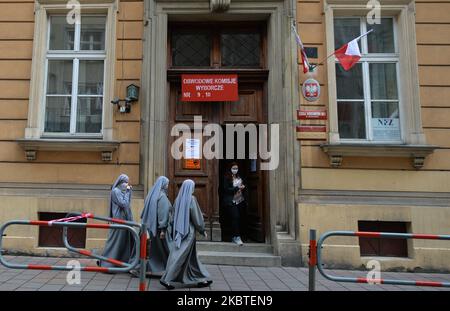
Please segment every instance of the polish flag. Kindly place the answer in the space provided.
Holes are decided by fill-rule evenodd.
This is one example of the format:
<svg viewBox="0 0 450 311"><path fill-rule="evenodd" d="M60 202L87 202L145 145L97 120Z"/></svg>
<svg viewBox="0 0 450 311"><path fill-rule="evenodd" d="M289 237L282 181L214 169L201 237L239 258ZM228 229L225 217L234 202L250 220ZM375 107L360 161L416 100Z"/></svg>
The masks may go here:
<svg viewBox="0 0 450 311"><path fill-rule="evenodd" d="M344 45L342 47L335 51L335 55L338 59L344 69L344 70L348 71L350 69L358 62L361 57L361 54L359 48L357 39L355 39Z"/></svg>
<svg viewBox="0 0 450 311"><path fill-rule="evenodd" d="M301 58L303 70L303 74L304 73L306 74L309 70L309 63L305 52L304 49L301 49Z"/></svg>
<svg viewBox="0 0 450 311"><path fill-rule="evenodd" d="M358 62L361 57L361 53L358 44L358 40L362 37L373 31L373 29L371 29L371 30L349 42L349 43L345 44L334 52L335 55L338 59L344 69L344 70L348 71L350 69Z"/></svg>

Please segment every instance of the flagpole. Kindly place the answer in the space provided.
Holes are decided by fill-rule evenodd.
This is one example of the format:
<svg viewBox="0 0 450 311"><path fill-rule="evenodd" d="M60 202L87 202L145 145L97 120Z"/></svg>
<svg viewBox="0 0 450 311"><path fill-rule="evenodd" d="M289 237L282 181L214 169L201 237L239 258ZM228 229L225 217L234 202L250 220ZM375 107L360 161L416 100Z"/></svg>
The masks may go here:
<svg viewBox="0 0 450 311"><path fill-rule="evenodd" d="M304 48L303 43L300 38L300 37L296 28L296 23L294 19L292 26L291 24L291 27L294 32L295 37L297 44L300 48L302 55L304 55L305 59L308 68L308 72L310 70L311 66L305 52L304 53Z"/></svg>
<svg viewBox="0 0 450 311"><path fill-rule="evenodd" d="M335 54L335 51L329 55L320 62L316 64L311 65L312 69L311 67L312 70L316 67L322 64L328 59Z"/></svg>
<svg viewBox="0 0 450 311"><path fill-rule="evenodd" d="M327 57L317 64L311 65L312 68L310 69L312 70L318 66L322 64L328 59L335 54L336 51L334 51L334 52L327 56ZM373 29L370 29L369 31L350 41L359 40L363 37L367 35L373 31Z"/></svg>
<svg viewBox="0 0 450 311"><path fill-rule="evenodd" d="M354 39L354 40L358 40L367 35L373 31L375 30L373 28L371 29L365 33Z"/></svg>

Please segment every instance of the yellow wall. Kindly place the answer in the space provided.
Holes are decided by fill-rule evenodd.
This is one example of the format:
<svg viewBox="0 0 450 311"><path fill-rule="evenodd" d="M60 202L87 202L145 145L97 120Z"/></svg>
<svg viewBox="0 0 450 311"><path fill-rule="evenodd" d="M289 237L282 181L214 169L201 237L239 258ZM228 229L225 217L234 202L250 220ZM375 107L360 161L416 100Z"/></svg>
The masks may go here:
<svg viewBox="0 0 450 311"><path fill-rule="evenodd" d="M400 221L410 223L412 233L441 234L450 232L450 209L445 207L389 205L354 204L315 204L299 203L299 214L300 232L303 260L307 263L307 258L309 238L309 228L317 229L317 237L328 231L343 230L358 231L358 219L377 221ZM411 270L418 268L433 270L445 270L450 271L450 245L448 241L432 240L408 240L408 258L373 257L380 261L382 270L393 269L402 269ZM325 241L323 252L323 262L330 266L346 267L344 266L362 267L372 258L360 256L360 251L357 237L331 237Z"/></svg>
<svg viewBox="0 0 450 311"><path fill-rule="evenodd" d="M61 152L38 151L37 160L31 162L26 160L24 150L18 146L16 139L24 138L24 131L27 125L34 24L34 1L16 0L13 2L0 1L0 182L76 183L99 184L111 184L117 175L123 172L129 175L133 184L139 184L140 103L134 103L130 114L119 114L115 109L114 116L114 137L121 142L119 149L115 151L111 162L103 162L100 152ZM118 13L115 72L115 96L125 98L126 87L132 83L140 85L142 60L143 56L142 45L143 23L143 0L121 0Z"/></svg>
<svg viewBox="0 0 450 311"><path fill-rule="evenodd" d="M328 157L318 146L325 140L301 140L301 183L303 189L332 190L352 190L426 192L450 192L450 0L428 3L424 0L417 3L416 27L422 121L427 142L441 147L426 159L424 167L418 171L412 168L410 158L382 158L344 157L342 166L337 169L330 168ZM0 1L0 182L22 182L94 184L111 184L117 175L122 172L129 175L133 184L139 183L140 102L134 103L130 114L120 114L114 111L114 137L122 143L110 162L103 162L99 152L38 152L37 160L32 162L26 160L24 153L15 140L24 137L24 130L27 125L34 24L34 2L29 0ZM449 231L450 207L435 207L357 204L315 204L299 203L299 229L301 242L305 255L309 228L317 228L319 233L329 230L357 230L358 219L410 221L414 232L427 233L444 233ZM124 99L126 86L132 83L140 85L143 54L143 0L120 0L117 27L115 78L115 95ZM80 211L89 211L103 215L107 215L107 198L86 197L34 196L22 196L2 195L0 206L0 222L18 218L36 219L39 211L57 212ZM317 47L320 60L326 55L323 0L298 0L297 5L297 19L300 36L306 46ZM385 263L385 267L402 266L412 268L417 266L450 269L448 261L449 248L437 242L414 241L410 246L410 258L398 261L392 260ZM5 248L44 253L52 251L37 248L37 227L13 229L5 239ZM339 240L328 248L337 250L331 254L325 248L325 255L332 255L335 263L359 266L365 261L359 257L359 247L354 239ZM301 97L301 108L324 109L328 106L328 97L326 65L320 65L316 78L322 84L322 93L318 102L310 105ZM104 235L89 229L86 248L102 247ZM135 216L139 215L144 200L134 198L133 205ZM300 83L307 78L300 70ZM315 124L327 124L327 121L319 121ZM345 245L341 250L334 246Z"/></svg>

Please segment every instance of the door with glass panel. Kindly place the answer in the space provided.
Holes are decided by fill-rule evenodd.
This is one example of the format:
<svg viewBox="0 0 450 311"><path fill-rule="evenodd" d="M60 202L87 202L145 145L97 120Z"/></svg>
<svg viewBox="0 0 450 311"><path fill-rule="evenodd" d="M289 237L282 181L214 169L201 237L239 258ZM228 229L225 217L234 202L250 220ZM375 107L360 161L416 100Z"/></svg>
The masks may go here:
<svg viewBox="0 0 450 311"><path fill-rule="evenodd" d="M374 30L358 42L362 56L359 62L348 71L344 70L336 59L336 77L337 99L339 134L341 141L393 143L398 143L402 142L401 123L401 104L399 98L398 84L399 56L395 38L396 34L396 19L387 17L381 19L381 24L370 25L366 23L366 18L350 17L335 17L334 22L334 33L336 49L369 30Z"/></svg>
<svg viewBox="0 0 450 311"><path fill-rule="evenodd" d="M227 123L255 124L266 123L265 101L264 97L267 74L265 67L265 25L250 23L238 24L234 23L212 24L195 23L185 24L170 24L168 43L168 77L170 88L169 111L169 131L176 124L185 123L191 126L195 116L202 116L203 125L214 123L224 129ZM196 195L202 209L211 240L216 241L229 240L225 233L228 229L222 209L220 195L225 165L225 160L214 159L210 160L201 158L197 169L187 168L183 160L176 160L169 158L169 176L173 182L169 194L174 199L183 180L190 178L196 182ZM239 89L239 102L181 102L181 74L200 73L204 74L231 73L238 73ZM251 230L246 230L252 241L265 242L265 230L266 186L265 174L259 170L259 159L252 164L249 159L243 159L241 169L246 178L249 191L249 203L246 223ZM176 139L168 134L169 145ZM209 137L204 137L201 148Z"/></svg>
<svg viewBox="0 0 450 311"><path fill-rule="evenodd" d="M46 56L45 116L43 130L43 136L102 136L102 121L104 90L104 62L106 57L105 44L105 37L106 15L81 15L81 23L69 24L65 15L54 15L49 18L48 42Z"/></svg>

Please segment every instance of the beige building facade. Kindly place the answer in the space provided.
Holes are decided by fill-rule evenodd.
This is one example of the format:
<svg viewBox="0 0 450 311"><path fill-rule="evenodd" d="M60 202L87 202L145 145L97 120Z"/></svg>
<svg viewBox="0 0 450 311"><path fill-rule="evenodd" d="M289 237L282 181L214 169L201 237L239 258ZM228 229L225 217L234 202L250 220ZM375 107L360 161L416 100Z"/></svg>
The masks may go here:
<svg viewBox="0 0 450 311"><path fill-rule="evenodd" d="M196 194L203 209L210 239L205 247L212 252L220 242L228 242L220 202L220 177L228 163L220 160L203 160L199 171L191 171L170 157L171 129L178 122L191 122L194 115L202 115L205 123L279 124L279 164L276 170L260 171L261 158L254 163L243 161L254 196L250 198L248 242L270 245L270 252L285 265L306 265L310 228L317 229L319 234L332 230L393 230L417 233L446 234L450 233L450 130L448 126L450 119L450 2L409 1L403 0L381 1L381 27L361 42L362 59L351 71L343 72L332 56L311 73L303 74L301 60L291 25L295 24L305 47L318 50L309 57L310 63L317 63L338 48L345 36L360 34L371 27L364 21L368 12L365 1L212 1L152 1L104 0L80 1L80 22L69 23L78 7L76 2L53 0L0 1L0 102L4 108L0 111L0 222L16 219L43 219L74 211L107 215L109 187L120 173L127 173L134 188L132 207L137 221L143 206L144 197L158 175L171 177L171 199L183 179L193 178L197 185ZM448 270L450 247L447 242L413 240L386 246L386 242L360 241L356 238L329 239L324 249L325 261L328 265L360 267L371 259L380 259L383 268ZM235 102L190 104L179 101L180 78L184 74L238 74L240 101ZM6 249L23 253L66 255L67 251L35 227L16 227L9 230L3 240ZM126 99L128 85L139 85L139 98L131 104L127 114L111 103L115 98ZM320 83L321 94L318 100L309 103L302 95L303 81L312 77ZM86 248L102 248L106 234L97 230L89 230L80 237ZM297 120L298 110L318 110L327 112L327 120ZM395 129L376 127L376 119L392 121ZM325 132L302 132L295 130L303 126L319 129L325 125Z"/></svg>
<svg viewBox="0 0 450 311"><path fill-rule="evenodd" d="M325 64L319 68L316 78L323 87L321 99L312 105L302 98L301 104L305 109L321 107L328 112L328 122L320 121L327 126L327 132L310 140L301 133L301 192L298 205L300 237L304 261L308 245L308 229L315 228L320 233L333 230L368 231L386 231L437 234L449 233L449 188L450 176L446 162L449 138L447 117L448 111L448 37L447 33L450 14L450 2L435 3L424 1L381 1L381 26L361 41L363 79L350 81L346 84L339 84L341 72L334 58L329 58ZM379 259L383 269L393 268L408 269L449 269L448 255L449 245L445 241L409 240L401 246L391 241L360 241L356 238L331 238L324 249L324 261L330 265L362 267L370 260ZM343 34L341 26L363 18L362 32L372 27L365 21L373 7L366 8L365 1L299 1L297 8L298 28L305 44L317 47L321 58L339 48L335 44ZM371 124L377 116L376 101L370 103L371 115L366 116L366 133L349 133L346 124L349 113L344 99L346 88L358 88L359 81L364 84L364 102L383 97L375 93L384 87L388 88L397 82L398 93L391 97L399 108L399 137L375 137L376 128ZM396 75L383 72L383 80L379 79L376 66L396 63ZM394 45L390 51L385 44L390 31L393 35ZM369 45L374 41L387 49L375 51L378 47ZM354 66L352 75L357 77L359 68ZM384 38L374 38L380 33Z"/></svg>

